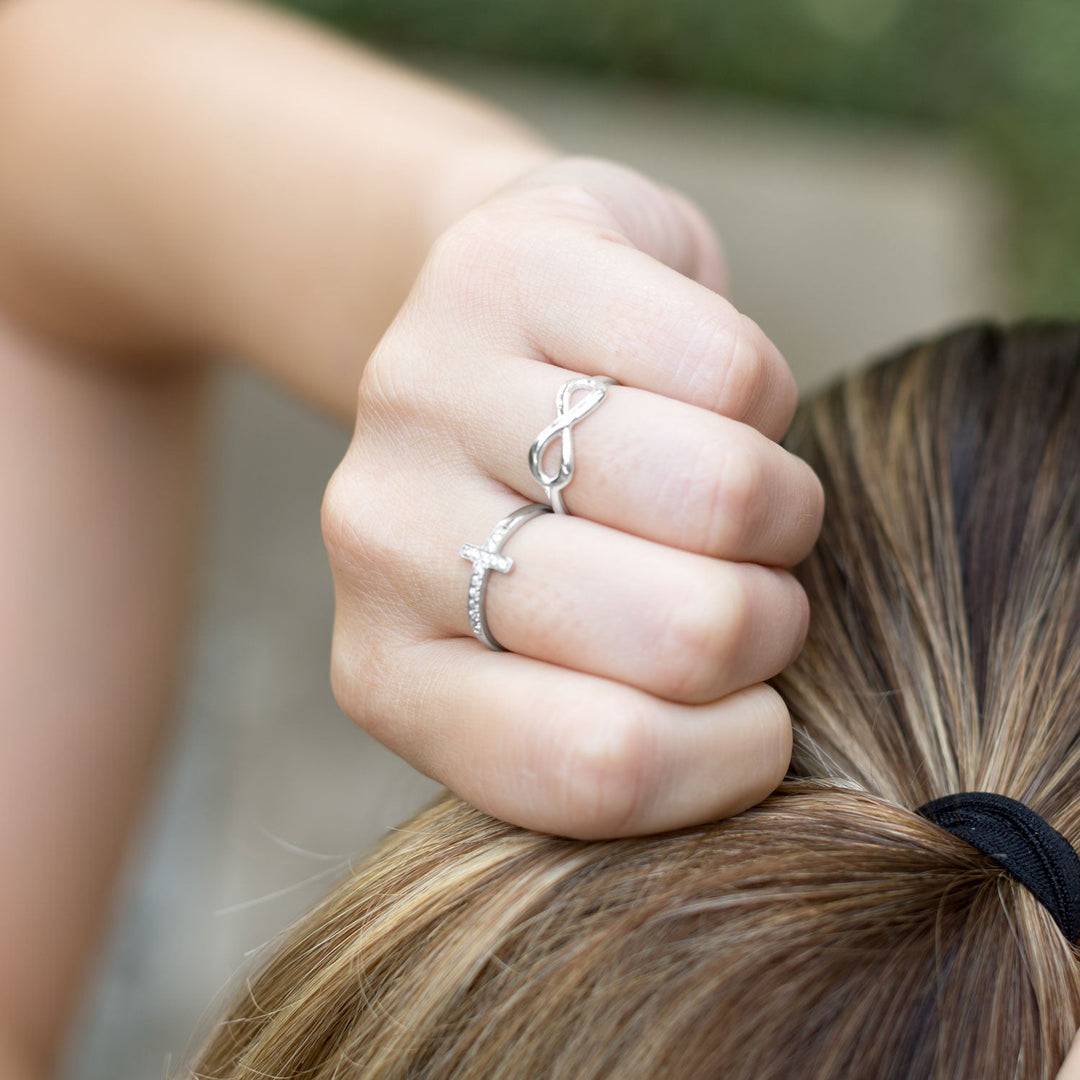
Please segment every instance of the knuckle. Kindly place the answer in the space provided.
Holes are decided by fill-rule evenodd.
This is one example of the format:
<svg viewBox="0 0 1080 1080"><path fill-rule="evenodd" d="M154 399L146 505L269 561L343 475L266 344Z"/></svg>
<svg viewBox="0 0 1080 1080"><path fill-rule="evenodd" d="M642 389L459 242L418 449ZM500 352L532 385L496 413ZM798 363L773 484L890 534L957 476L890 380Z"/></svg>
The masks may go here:
<svg viewBox="0 0 1080 1080"><path fill-rule="evenodd" d="M354 443L390 432L410 431L421 421L423 412L432 410L433 396L440 384L436 364L432 359L433 351L423 337L423 327L428 318L414 314L414 298L410 297L388 332L378 344L365 365L358 387Z"/></svg>
<svg viewBox="0 0 1080 1080"><path fill-rule="evenodd" d="M753 320L742 314L728 327L722 355L724 362L719 364L713 403L715 410L729 417L761 427L770 436L779 437L789 427L797 406L797 386L789 367L775 346Z"/></svg>
<svg viewBox="0 0 1080 1080"><path fill-rule="evenodd" d="M466 268L471 269L486 263L492 245L486 217L482 212L475 210L464 216L452 227L438 237L431 247L427 261L429 266L448 270L447 279L452 281L457 273Z"/></svg>
<svg viewBox="0 0 1080 1080"><path fill-rule="evenodd" d="M376 354L365 369L357 399L356 426L349 449L329 479L322 499L320 519L323 540L334 572L349 570L381 580L396 570L406 572L412 553L401 543L402 521L405 515L399 495L403 485L415 482L415 467L408 450L439 439L439 429L432 424L431 391L413 390L409 384L433 381L415 365L381 361L384 354Z"/></svg>
<svg viewBox="0 0 1080 1080"><path fill-rule="evenodd" d="M808 492L807 505L804 511L808 525L807 534L807 539L803 556L809 553L816 542L821 530L824 519L826 497L823 483L818 475L809 465L803 462L807 476L807 488Z"/></svg>
<svg viewBox="0 0 1080 1080"><path fill-rule="evenodd" d="M526 286L521 266L531 261L544 235L532 227L529 217L509 205L491 203L470 212L436 241L431 250L420 279L424 289L443 302L449 316L474 332L492 320L501 320Z"/></svg>
<svg viewBox="0 0 1080 1080"><path fill-rule="evenodd" d="M328 483L321 503L320 520L324 544L332 561L349 556L358 546L359 533L356 517L356 501L353 491L353 485L349 476L350 471L347 457L335 470Z"/></svg>
<svg viewBox="0 0 1080 1080"><path fill-rule="evenodd" d="M372 670L365 653L366 635L357 635L346 631L340 616L335 625L331 646L330 667L330 683L335 700L343 712L363 727L369 699L365 691Z"/></svg>
<svg viewBox="0 0 1080 1080"><path fill-rule="evenodd" d="M574 156L550 164L535 172L527 183L515 192L542 209L552 211L558 216L611 230L620 241L626 242L625 231L618 218L618 207L640 207L644 213L655 216L670 212L670 201L660 186L643 174L624 164L600 157Z"/></svg>
<svg viewBox="0 0 1080 1080"><path fill-rule="evenodd" d="M755 333L749 328L754 325L744 317L740 317L729 330L725 360L718 382L715 405L717 411L738 420L745 420L754 414L759 399L768 380L767 362L759 341L760 331Z"/></svg>
<svg viewBox="0 0 1080 1080"><path fill-rule="evenodd" d="M385 744L389 740L387 718L390 713L388 706L391 664L389 651L376 646L377 635L347 631L339 624L335 628L331 650L330 671L330 684L336 702L343 713L363 730Z"/></svg>
<svg viewBox="0 0 1080 1080"><path fill-rule="evenodd" d="M339 600L346 597L381 610L388 617L391 611L401 614L401 582L410 580L416 573L416 550L403 533L400 500L395 497L395 487L400 485L400 478L392 474L382 475L373 460L354 446L332 476L325 491L321 508L321 530Z"/></svg>
<svg viewBox="0 0 1080 1080"><path fill-rule="evenodd" d="M770 343L770 351L775 355L771 367L771 383L768 389L769 398L773 403L779 422L778 429L773 433L779 438L784 434L792 423L798 405L798 390L796 381L787 363Z"/></svg>
<svg viewBox="0 0 1080 1080"><path fill-rule="evenodd" d="M765 468L759 455L751 448L729 442L722 446L718 445L712 455L710 476L711 496L708 508L708 522L707 549L709 553L734 555L743 553L754 526L759 519L766 491Z"/></svg>
<svg viewBox="0 0 1080 1080"><path fill-rule="evenodd" d="M700 317L682 341L676 376L684 383L693 402L732 419L744 420L752 414L768 375L766 358L762 343L768 344L763 334L751 320L737 312L730 304L720 298Z"/></svg>
<svg viewBox="0 0 1080 1080"><path fill-rule="evenodd" d="M565 179L549 183L535 192L536 209L559 220L583 226L595 237L621 244L628 243L624 230L608 201L586 182Z"/></svg>
<svg viewBox="0 0 1080 1080"><path fill-rule="evenodd" d="M759 745L756 749L755 758L760 764L760 796L754 800L759 801L774 790L784 778L790 763L792 748L792 725L789 709L781 694L768 684L761 684L751 688L746 692L752 695L753 719L759 738Z"/></svg>
<svg viewBox="0 0 1080 1080"><path fill-rule="evenodd" d="M575 836L596 838L618 836L630 831L647 805L649 764L654 759L649 734L649 724L640 707L633 703L616 710L609 703L588 711L566 748L561 770L565 816Z"/></svg>
<svg viewBox="0 0 1080 1080"><path fill-rule="evenodd" d="M656 679L660 693L673 700L688 702L708 701L716 696L716 688L724 679L740 641L749 623L749 598L745 587L736 575L719 585L697 577L683 596L672 603L663 625L660 645L654 652Z"/></svg>
<svg viewBox="0 0 1080 1080"><path fill-rule="evenodd" d="M796 659L803 649L809 630L811 614L809 600L805 589L794 577L789 575L790 579L793 611L791 624L793 628L792 651L785 667Z"/></svg>
<svg viewBox="0 0 1080 1080"><path fill-rule="evenodd" d="M687 322L688 334L681 342L675 370L676 379L685 386L689 401L716 412L724 413L725 388L732 355L738 349L739 318L725 301L719 301L717 309L700 316L692 326Z"/></svg>
<svg viewBox="0 0 1080 1080"><path fill-rule="evenodd" d="M363 665L362 658L358 656L355 650L346 646L340 628L335 628L331 648L330 671L330 683L334 698L342 712L362 726L363 707L363 694L358 692L356 673Z"/></svg>

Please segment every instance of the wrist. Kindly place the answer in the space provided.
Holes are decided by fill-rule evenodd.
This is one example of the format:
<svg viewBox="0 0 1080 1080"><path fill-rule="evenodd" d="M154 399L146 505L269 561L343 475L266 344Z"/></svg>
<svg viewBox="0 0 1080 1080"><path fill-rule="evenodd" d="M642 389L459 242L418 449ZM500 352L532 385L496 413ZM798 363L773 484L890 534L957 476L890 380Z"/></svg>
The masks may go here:
<svg viewBox="0 0 1080 1080"><path fill-rule="evenodd" d="M434 240L466 213L524 174L561 156L553 146L524 132L514 131L456 147L442 157L433 173L434 177L421 217L422 243L426 250Z"/></svg>

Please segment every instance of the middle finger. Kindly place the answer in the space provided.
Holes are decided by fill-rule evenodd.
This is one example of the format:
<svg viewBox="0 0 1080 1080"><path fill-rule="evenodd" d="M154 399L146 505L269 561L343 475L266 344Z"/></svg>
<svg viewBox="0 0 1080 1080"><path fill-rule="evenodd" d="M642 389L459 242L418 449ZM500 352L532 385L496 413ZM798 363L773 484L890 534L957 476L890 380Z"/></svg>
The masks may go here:
<svg viewBox="0 0 1080 1080"><path fill-rule="evenodd" d="M792 566L808 555L820 530L824 501L820 480L805 462L748 425L701 408L632 387L613 386L596 409L571 429L574 473L563 494L569 512L638 536L700 554L778 566ZM475 466L533 501L550 501L528 467L528 451L532 438L555 418L557 388L578 374L528 359L489 359L459 407L464 418L462 448ZM561 442L556 437L543 459L548 475L558 471Z"/></svg>
<svg viewBox="0 0 1080 1080"><path fill-rule="evenodd" d="M669 700L693 703L710 701L773 676L786 667L801 649L809 620L805 593L791 574L779 569L703 557L640 539L580 518L546 514L531 520L509 538L502 552L513 560L511 573L489 573L485 610L491 634L506 650L627 683ZM488 493L467 499L419 532L435 538L453 525L437 549L457 554L452 537L467 529L469 543L483 544L482 531L520 505L513 495ZM432 580L425 594L437 605L434 619L453 635L470 634L465 599L471 567L439 559L428 564Z"/></svg>

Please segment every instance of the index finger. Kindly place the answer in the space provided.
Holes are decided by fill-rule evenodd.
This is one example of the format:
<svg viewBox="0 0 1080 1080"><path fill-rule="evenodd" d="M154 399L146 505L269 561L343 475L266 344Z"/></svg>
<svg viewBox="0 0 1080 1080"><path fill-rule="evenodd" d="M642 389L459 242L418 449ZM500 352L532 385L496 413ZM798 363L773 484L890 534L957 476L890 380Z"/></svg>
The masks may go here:
<svg viewBox="0 0 1080 1080"><path fill-rule="evenodd" d="M449 320L441 325L437 347L533 357L582 374L611 376L620 382L701 407L751 425L774 441L782 437L794 414L798 392L783 356L758 326L723 297L628 243L615 232L542 214L527 219L500 216L478 225L481 235L463 235L441 251L434 267L436 282L455 292L456 302L448 305ZM471 282L465 303L458 294L463 279Z"/></svg>
<svg viewBox="0 0 1080 1080"><path fill-rule="evenodd" d="M580 253L568 245L550 255L559 267L552 272L553 285L541 309L526 313L533 346L565 368L615 377L620 383L660 393L749 424L770 438L779 441L791 423L798 395L793 376L778 349L753 320L738 311L728 300L640 251L608 240L582 237Z"/></svg>

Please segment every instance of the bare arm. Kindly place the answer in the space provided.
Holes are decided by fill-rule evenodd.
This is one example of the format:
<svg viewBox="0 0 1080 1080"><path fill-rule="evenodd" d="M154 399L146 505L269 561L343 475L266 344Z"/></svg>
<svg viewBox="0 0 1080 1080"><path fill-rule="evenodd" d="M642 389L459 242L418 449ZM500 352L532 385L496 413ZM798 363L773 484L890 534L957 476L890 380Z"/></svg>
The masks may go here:
<svg viewBox="0 0 1080 1080"><path fill-rule="evenodd" d="M46 1076L106 912L110 887L144 789L166 709L185 608L197 486L200 384L197 372L169 372L138 378L90 365L0 323L0 748L0 974L0 1078L37 1078Z"/></svg>
<svg viewBox="0 0 1080 1080"><path fill-rule="evenodd" d="M552 152L495 110L294 20L252 7L194 0L9 0L0 18L0 298L45 329L79 345L141 359L149 354L226 352L252 363L344 419L352 419L361 366L400 305L434 237L471 205Z"/></svg>
<svg viewBox="0 0 1080 1080"><path fill-rule="evenodd" d="M343 419L352 419L362 364L404 298L433 236L464 209L548 152L499 113L300 24L258 9L188 0L10 0L0 10L0 307L0 589L0 922L0 1079L39 1080L47 1074L105 915L115 870L137 811L167 708L176 647L182 631L197 494L202 364L208 355L232 352Z"/></svg>
<svg viewBox="0 0 1080 1080"><path fill-rule="evenodd" d="M537 168L552 151L497 112L282 16L208 0L6 0L0 25L0 304L41 334L0 351L0 483L9 549L0 555L0 722L9 748L0 761L0 859L13 868L0 903L0 1046L43 1076L108 897L109 881L156 742L182 610L197 449L199 360L233 354L356 426L355 440L324 501L324 525L337 592L334 686L345 712L417 766L498 817L567 835L606 836L656 831L736 812L766 796L784 774L791 744L787 710L766 681L798 653L807 625L805 594L786 570L812 546L822 516L821 486L808 468L777 445L796 404L791 371L764 333L717 293L723 265L711 227L683 197L615 164L575 159ZM521 568L491 585L487 618L511 655L484 651L471 637L461 545L540 492L524 461L529 438L550 423L555 392L573 374L610 376L620 384L578 434L570 516L549 514L510 540Z"/></svg>

